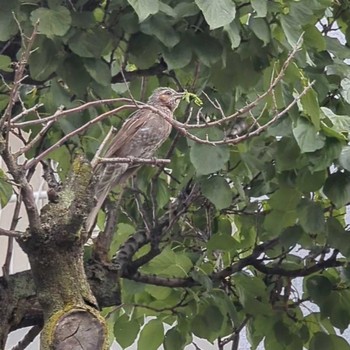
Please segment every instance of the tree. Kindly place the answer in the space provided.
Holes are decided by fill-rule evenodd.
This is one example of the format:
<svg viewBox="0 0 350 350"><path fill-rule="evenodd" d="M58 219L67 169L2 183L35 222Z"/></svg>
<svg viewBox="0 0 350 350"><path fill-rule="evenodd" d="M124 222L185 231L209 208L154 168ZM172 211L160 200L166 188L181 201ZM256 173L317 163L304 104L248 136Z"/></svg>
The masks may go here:
<svg viewBox="0 0 350 350"><path fill-rule="evenodd" d="M8 254L0 281L0 348L4 348L9 332L25 326L34 326L18 348L22 349L41 331L41 349L106 349L114 338L124 349L137 340L139 349L157 349L163 342L165 349L183 349L196 336L217 343L218 349L239 349L240 332L246 331L253 350L263 341L265 349L350 349L349 345L339 333L348 327L350 320L349 244L346 207L350 200L350 149L347 144L350 125L350 70L345 60L348 56L350 4L346 1L317 0L162 0L70 0L0 0L0 130L0 154L7 168L0 173L0 199L3 208L13 193L17 198L11 228L0 227L0 234L8 237ZM153 108L143 101L160 85L188 91L176 115L171 136L154 159L104 159L98 155L114 131L133 110ZM98 218L98 233L91 244L83 223L93 206L94 177L90 162L147 162L126 187L112 192ZM30 182L36 168L41 168L48 186L49 203L40 211L36 206ZM9 263L14 238L30 258L31 270L9 275ZM25 232L16 231L21 203L25 207L30 224ZM24 145L17 153L12 152L9 139L18 138ZM303 279L302 295L295 288L295 281ZM335 31L344 38L344 44L332 35ZM318 308L317 312L309 310L310 304Z"/></svg>

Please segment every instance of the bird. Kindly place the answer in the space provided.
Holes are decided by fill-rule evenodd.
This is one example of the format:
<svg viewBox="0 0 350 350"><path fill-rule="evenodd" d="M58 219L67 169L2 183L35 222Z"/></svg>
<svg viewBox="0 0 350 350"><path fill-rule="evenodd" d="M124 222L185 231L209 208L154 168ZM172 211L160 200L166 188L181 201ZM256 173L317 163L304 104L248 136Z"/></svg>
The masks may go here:
<svg viewBox="0 0 350 350"><path fill-rule="evenodd" d="M164 118L156 112L146 108L137 110L124 122L121 128L113 138L110 143L103 157L108 158L120 157L125 158L129 157L134 158L152 158L155 152L168 138L172 129L172 125ZM93 173L96 179L96 183L94 189L96 204L88 215L85 227L87 232L91 232L95 225L98 213L108 195L115 186L122 184L140 168L140 164L116 163L97 163L93 169ZM185 94L182 92L178 92L168 87L161 87L154 90L148 100L147 104L156 108L169 117L173 119L173 114Z"/></svg>

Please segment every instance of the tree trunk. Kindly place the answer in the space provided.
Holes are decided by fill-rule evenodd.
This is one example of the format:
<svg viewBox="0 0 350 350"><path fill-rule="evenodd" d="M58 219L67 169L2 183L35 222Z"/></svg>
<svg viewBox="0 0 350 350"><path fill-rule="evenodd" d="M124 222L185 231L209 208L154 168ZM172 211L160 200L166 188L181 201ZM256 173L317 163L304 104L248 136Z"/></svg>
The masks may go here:
<svg viewBox="0 0 350 350"><path fill-rule="evenodd" d="M100 316L96 300L91 290L85 274L83 257L84 245L88 237L82 227L85 219L93 204L90 166L79 156L73 164L71 173L66 182L62 191L53 196L55 200L44 207L40 215L41 223L39 232L28 230L26 236L21 239L19 243L28 256L38 299L43 311L44 325L41 335L41 350L62 349L86 349L96 350L108 348L107 339L107 329L104 319Z"/></svg>

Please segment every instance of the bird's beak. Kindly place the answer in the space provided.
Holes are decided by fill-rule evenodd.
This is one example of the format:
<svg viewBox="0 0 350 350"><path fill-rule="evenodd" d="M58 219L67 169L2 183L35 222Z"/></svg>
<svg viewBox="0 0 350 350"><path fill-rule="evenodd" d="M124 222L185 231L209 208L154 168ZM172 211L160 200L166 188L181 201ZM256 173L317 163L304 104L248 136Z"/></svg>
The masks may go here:
<svg viewBox="0 0 350 350"><path fill-rule="evenodd" d="M181 100L185 94L185 92L177 92L175 96L174 95L175 100Z"/></svg>

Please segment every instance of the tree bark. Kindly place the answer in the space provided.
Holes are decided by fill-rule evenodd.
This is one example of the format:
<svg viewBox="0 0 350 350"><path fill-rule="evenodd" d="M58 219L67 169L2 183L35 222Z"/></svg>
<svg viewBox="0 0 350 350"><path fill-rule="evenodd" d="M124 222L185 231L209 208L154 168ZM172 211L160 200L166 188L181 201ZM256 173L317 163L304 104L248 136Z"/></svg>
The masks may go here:
<svg viewBox="0 0 350 350"><path fill-rule="evenodd" d="M31 268L37 299L41 306L44 324L41 334L41 350L62 349L108 349L107 329L104 319L100 315L96 299L92 292L85 273L83 260L84 246L88 238L83 228L83 223L93 204L93 185L91 167L82 157L78 156L73 163L71 172L62 190L55 196L55 201L48 204L42 209L40 216L40 228L35 230L29 228L24 236L20 238L19 243L28 256ZM4 328L2 336L5 337L13 325ZM5 311L8 318L15 310L10 307ZM5 292L5 296L9 298L6 288L2 288ZM9 305L14 305L14 300L9 300Z"/></svg>

